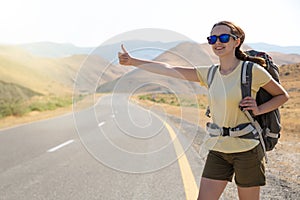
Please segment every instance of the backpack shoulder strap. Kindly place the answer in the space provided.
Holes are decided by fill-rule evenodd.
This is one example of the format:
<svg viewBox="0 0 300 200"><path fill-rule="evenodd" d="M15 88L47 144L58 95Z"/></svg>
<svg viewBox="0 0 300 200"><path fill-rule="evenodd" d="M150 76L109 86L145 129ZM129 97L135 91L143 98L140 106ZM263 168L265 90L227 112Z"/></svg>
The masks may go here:
<svg viewBox="0 0 300 200"><path fill-rule="evenodd" d="M241 84L242 98L244 98L248 96L251 96L251 90L252 78L252 74L253 62L245 61L244 61L242 66L241 75ZM242 110L250 121L257 131L259 135L260 142L264 151L265 155L266 162L268 162L268 159L266 153L266 148L264 140L262 134L262 129L258 121L253 118L252 113L253 112L246 110Z"/></svg>
<svg viewBox="0 0 300 200"><path fill-rule="evenodd" d="M245 61L244 61L242 65L241 76L241 86L242 98L244 98L248 96L251 96L251 92L252 78L252 74L253 62Z"/></svg>
<svg viewBox="0 0 300 200"><path fill-rule="evenodd" d="M211 85L215 74L217 69L218 69L218 65L213 65L208 69L207 78L207 83L208 89L209 89ZM208 105L206 111L205 115L210 118L211 117L210 114L210 109Z"/></svg>
<svg viewBox="0 0 300 200"><path fill-rule="evenodd" d="M213 79L217 69L218 69L218 65L212 65L208 70L207 77L207 81L208 89L212 83Z"/></svg>

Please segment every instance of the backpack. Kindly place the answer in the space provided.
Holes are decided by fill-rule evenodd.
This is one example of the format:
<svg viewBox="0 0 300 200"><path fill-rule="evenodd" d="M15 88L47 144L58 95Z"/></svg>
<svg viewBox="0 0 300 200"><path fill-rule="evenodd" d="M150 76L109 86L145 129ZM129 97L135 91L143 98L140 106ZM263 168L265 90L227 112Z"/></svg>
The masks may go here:
<svg viewBox="0 0 300 200"><path fill-rule="evenodd" d="M281 128L280 121L280 113L278 108L270 112L257 116L252 116L251 112L245 111L244 112L259 133L261 143L263 147L264 151L269 151L273 150L278 141L280 137L280 132ZM242 66L241 75L241 84L242 98L245 98L247 96L251 96L252 72L253 62L248 61L244 61ZM274 79L279 83L279 69L277 65L273 63L272 59L269 55L264 52L261 52L253 50L250 50L245 52L247 55L264 58L267 66L263 68L268 71ZM272 95L262 88L260 88L256 95L256 99L257 105L260 105L272 98ZM209 69L207 76L207 84L209 89L215 73L218 67L217 65L212 65ZM206 115L210 117L209 115L210 111L208 106L206 113Z"/></svg>

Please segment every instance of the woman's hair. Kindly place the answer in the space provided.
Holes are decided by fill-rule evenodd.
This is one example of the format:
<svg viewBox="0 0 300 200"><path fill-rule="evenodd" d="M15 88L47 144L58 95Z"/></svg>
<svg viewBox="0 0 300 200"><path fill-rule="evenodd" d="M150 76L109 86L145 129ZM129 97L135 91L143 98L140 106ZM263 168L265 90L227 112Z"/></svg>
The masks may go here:
<svg viewBox="0 0 300 200"><path fill-rule="evenodd" d="M266 63L264 59L259 57L256 57L248 55L240 49L240 48L243 43L245 39L245 34L243 30L238 26L231 22L227 21L221 21L213 25L212 29L217 26L224 25L230 28L231 29L231 33L239 38L240 38L240 44L235 50L235 56L239 59L245 61L251 61L261 65L265 67L266 65Z"/></svg>

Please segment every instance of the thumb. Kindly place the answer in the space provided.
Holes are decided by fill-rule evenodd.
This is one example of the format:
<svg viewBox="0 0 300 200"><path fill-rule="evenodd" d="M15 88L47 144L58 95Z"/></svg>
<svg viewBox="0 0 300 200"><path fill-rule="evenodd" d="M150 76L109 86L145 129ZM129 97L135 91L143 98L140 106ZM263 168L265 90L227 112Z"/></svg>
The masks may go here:
<svg viewBox="0 0 300 200"><path fill-rule="evenodd" d="M128 52L125 48L123 44L122 43L121 47L124 53L128 53Z"/></svg>

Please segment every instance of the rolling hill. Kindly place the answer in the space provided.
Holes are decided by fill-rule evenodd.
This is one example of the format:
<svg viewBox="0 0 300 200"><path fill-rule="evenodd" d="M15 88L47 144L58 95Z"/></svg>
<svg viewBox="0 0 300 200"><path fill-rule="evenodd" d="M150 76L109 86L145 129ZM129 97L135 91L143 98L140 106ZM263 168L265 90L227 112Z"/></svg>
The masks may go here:
<svg viewBox="0 0 300 200"><path fill-rule="evenodd" d="M150 86L149 81L157 80L162 85L169 85L176 88L180 88L185 92L186 83L157 75L152 74L138 69L130 71L135 68L121 66L105 59L101 55L116 61L116 54L120 49L119 44L109 45L100 48L86 54L91 48L81 48L68 44L58 44L41 43L34 45L21 46L11 45L0 45L0 80L6 83L12 83L23 87L43 95L72 95L73 92L86 93L92 93L96 91L114 91L116 84L122 82L123 86L128 84L128 88L120 89L123 91L130 91L133 85L147 85L149 90L157 90L162 89L162 86ZM151 49L149 57L159 61L167 62L171 64L187 66L196 65L208 65L219 62L217 58L213 53L209 44L200 44L192 42L170 43L169 44L156 42L125 41L126 47L138 56L146 53L137 51L139 45L141 49ZM286 54L278 52L270 52L270 54L278 65L294 63L300 63L300 55L296 54ZM158 55L158 51L154 51L156 47L158 50L169 49L169 50ZM245 44L242 49L251 49ZM49 55L48 57L42 57L37 54ZM65 57L60 56L65 55Z"/></svg>
<svg viewBox="0 0 300 200"><path fill-rule="evenodd" d="M248 43L248 44L251 48L256 49L261 51L270 52L280 52L286 54L300 54L300 46L283 46L275 45L264 43Z"/></svg>
<svg viewBox="0 0 300 200"><path fill-rule="evenodd" d="M95 55L73 55L69 57L59 58L46 58L35 56L16 46L0 46L0 80L7 83L12 83L23 86L23 87L44 95L72 95L75 81L80 81L80 87L91 89L90 85L97 85L97 82L102 71L109 65L112 70L106 70L110 72L106 74L102 81L110 81L126 72L128 69L118 66L111 65L110 63L99 56ZM77 75L80 71L80 76Z"/></svg>
<svg viewBox="0 0 300 200"><path fill-rule="evenodd" d="M55 58L68 57L74 55L82 54L87 55L95 48L91 47L79 47L72 44L64 43L44 42L38 42L34 43L30 43L18 45L15 47L20 47L26 51L30 53L39 57L51 58Z"/></svg>
<svg viewBox="0 0 300 200"><path fill-rule="evenodd" d="M155 58L155 60L166 62L170 63L170 64L187 66L196 65L210 65L214 63L218 63L218 58L216 57L208 44L202 44L187 42L183 42L185 43L181 43L175 47L170 49L169 51L162 54ZM267 52L272 58L275 63L279 65L287 64L300 63L300 54L287 54L279 52ZM249 50L253 48L246 44L242 46L242 50Z"/></svg>

